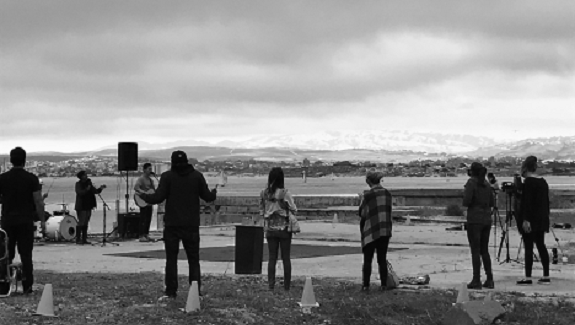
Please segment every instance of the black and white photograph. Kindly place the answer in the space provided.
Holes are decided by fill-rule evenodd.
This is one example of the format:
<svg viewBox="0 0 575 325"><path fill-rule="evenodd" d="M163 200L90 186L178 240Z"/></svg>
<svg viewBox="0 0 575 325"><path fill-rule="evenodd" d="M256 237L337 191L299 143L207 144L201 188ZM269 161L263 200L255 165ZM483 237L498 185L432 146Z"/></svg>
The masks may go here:
<svg viewBox="0 0 575 325"><path fill-rule="evenodd" d="M449 325L486 324L557 325L575 323L575 1L534 1L397 1L300 1L0 0L0 324L237 324L422 324Z"/></svg>

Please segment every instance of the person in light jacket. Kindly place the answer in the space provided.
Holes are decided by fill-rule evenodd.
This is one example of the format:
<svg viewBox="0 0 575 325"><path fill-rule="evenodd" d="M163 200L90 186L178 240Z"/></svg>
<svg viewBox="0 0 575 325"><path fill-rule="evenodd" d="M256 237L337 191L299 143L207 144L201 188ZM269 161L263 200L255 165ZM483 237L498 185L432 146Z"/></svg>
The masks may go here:
<svg viewBox="0 0 575 325"><path fill-rule="evenodd" d="M274 290L276 275L276 265L280 248L283 263L284 273L284 290L289 291L291 280L291 270L290 251L291 247L292 233L288 231L289 225L289 212L294 214L298 211L291 195L284 185L284 175L283 170L279 167L273 167L269 174L267 187L260 192L260 215L264 220L264 228L269 250L268 273L268 284L270 290Z"/></svg>

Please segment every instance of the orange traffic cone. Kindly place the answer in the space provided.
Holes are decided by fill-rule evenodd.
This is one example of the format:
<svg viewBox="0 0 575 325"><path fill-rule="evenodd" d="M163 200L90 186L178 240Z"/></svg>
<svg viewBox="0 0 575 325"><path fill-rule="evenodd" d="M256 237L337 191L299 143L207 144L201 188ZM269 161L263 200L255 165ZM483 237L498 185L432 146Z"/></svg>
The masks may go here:
<svg viewBox="0 0 575 325"><path fill-rule="evenodd" d="M46 284L44 288L41 300L38 306L37 311L34 315L37 316L58 317L54 314L53 297L53 290L51 284Z"/></svg>
<svg viewBox="0 0 575 325"><path fill-rule="evenodd" d="M466 283L462 283L462 284L458 293L458 295L456 303L461 303L470 301L469 300L469 295Z"/></svg>
<svg viewBox="0 0 575 325"><path fill-rule="evenodd" d="M193 281L189 292L186 306L185 311L187 313L191 312L200 311L200 305L199 294L198 285L197 281Z"/></svg>
<svg viewBox="0 0 575 325"><path fill-rule="evenodd" d="M319 303L317 303L313 290L312 282L311 277L306 277L306 280L303 292L302 294L302 298L300 303L298 303L305 313L310 313L311 311L311 307L319 307Z"/></svg>

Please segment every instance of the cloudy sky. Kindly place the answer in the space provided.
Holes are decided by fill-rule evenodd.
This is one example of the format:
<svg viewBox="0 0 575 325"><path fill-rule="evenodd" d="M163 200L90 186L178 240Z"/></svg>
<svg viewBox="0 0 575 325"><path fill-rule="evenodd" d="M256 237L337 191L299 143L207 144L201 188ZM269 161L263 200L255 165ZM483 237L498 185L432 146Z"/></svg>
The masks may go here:
<svg viewBox="0 0 575 325"><path fill-rule="evenodd" d="M186 139L243 139L256 134L306 134L324 130L399 129L414 131L470 134L510 139L575 134L575 0L556 1L388 1L214 1L24 1L0 1L0 154L19 144L31 151L46 150L70 151L92 149L125 141L165 142Z"/></svg>

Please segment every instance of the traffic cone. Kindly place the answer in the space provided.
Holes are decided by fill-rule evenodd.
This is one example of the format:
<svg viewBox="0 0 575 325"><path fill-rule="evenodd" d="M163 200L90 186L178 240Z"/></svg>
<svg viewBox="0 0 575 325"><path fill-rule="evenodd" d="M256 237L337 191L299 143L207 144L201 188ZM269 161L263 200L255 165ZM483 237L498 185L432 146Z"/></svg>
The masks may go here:
<svg viewBox="0 0 575 325"><path fill-rule="evenodd" d="M306 280L304 288L302 295L301 302L299 303L300 307L304 308L319 307L319 303L317 303L313 290L312 282L311 277L306 277Z"/></svg>
<svg viewBox="0 0 575 325"><path fill-rule="evenodd" d="M189 292L186 306L185 311L187 313L191 312L200 311L200 305L199 294L198 285L197 281L193 281Z"/></svg>
<svg viewBox="0 0 575 325"><path fill-rule="evenodd" d="M337 223L339 222L338 219L338 214L336 213L334 213L334 216L332 222L332 227L335 228Z"/></svg>
<svg viewBox="0 0 575 325"><path fill-rule="evenodd" d="M462 284L458 293L458 295L456 303L461 303L470 301L469 300L469 295L466 283L462 283Z"/></svg>
<svg viewBox="0 0 575 325"><path fill-rule="evenodd" d="M37 311L34 315L37 316L58 317L54 314L53 295L53 290L51 284L46 284L43 290L43 293L40 302L38 306Z"/></svg>
<svg viewBox="0 0 575 325"><path fill-rule="evenodd" d="M492 296L492 292L488 292L484 299L484 301L491 301L493 300Z"/></svg>

